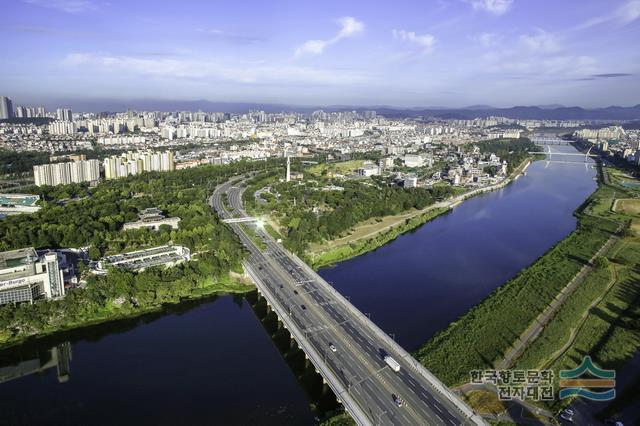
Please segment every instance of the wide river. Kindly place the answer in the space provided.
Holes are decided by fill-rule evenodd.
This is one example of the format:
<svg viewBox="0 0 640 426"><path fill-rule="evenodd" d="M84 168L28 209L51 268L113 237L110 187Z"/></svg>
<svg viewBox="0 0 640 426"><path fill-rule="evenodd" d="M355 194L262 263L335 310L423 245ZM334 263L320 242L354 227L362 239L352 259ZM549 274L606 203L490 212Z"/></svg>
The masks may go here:
<svg viewBox="0 0 640 426"><path fill-rule="evenodd" d="M106 424L142 424L165 425L186 424L251 425L313 424L314 417L307 391L284 359L247 300L243 297L224 296L172 308L162 314L154 314L135 320L107 324L43 339L0 353L0 424L60 424L69 425ZM463 203L447 214L377 250L319 272L384 330L390 333L408 350L414 350L431 336L461 315L575 229L576 221L572 213L596 187L594 169L581 164L546 163L539 161L531 165L524 176L502 190L476 197ZM570 147L554 147L554 150L576 152Z"/></svg>

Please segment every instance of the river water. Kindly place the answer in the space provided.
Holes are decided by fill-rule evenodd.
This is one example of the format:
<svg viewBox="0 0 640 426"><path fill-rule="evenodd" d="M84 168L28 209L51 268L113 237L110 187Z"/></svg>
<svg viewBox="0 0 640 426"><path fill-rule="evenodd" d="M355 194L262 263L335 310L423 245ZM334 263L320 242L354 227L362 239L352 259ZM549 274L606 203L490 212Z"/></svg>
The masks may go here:
<svg viewBox="0 0 640 426"><path fill-rule="evenodd" d="M313 424L315 414L311 408L308 393L283 357L245 297L225 296L172 308L167 312L71 332L40 340L0 353L0 424L152 424L156 425L195 424ZM385 330L390 333L408 350L413 350L535 259L574 229L576 221L572 213L595 188L595 170L582 164L562 164L535 162L528 168L526 174L504 189L468 200L447 214L377 250L319 272ZM553 149L575 152L570 146Z"/></svg>

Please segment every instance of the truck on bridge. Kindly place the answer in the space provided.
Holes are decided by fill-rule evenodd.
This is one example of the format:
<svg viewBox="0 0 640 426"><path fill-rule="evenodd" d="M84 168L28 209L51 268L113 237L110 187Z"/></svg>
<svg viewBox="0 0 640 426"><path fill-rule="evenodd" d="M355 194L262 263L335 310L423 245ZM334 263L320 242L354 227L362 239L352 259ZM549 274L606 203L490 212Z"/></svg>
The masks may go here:
<svg viewBox="0 0 640 426"><path fill-rule="evenodd" d="M395 359L388 355L387 354L384 358L384 360L389 367L395 372L399 372L400 370L400 365Z"/></svg>

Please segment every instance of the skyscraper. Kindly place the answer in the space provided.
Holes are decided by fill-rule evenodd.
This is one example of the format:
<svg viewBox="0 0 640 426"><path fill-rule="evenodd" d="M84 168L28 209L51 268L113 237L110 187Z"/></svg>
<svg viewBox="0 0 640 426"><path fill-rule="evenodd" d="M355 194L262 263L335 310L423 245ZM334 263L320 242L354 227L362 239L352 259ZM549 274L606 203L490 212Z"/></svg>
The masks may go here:
<svg viewBox="0 0 640 426"><path fill-rule="evenodd" d="M12 100L9 98L4 96L0 96L0 119L6 119L13 118L14 116Z"/></svg>

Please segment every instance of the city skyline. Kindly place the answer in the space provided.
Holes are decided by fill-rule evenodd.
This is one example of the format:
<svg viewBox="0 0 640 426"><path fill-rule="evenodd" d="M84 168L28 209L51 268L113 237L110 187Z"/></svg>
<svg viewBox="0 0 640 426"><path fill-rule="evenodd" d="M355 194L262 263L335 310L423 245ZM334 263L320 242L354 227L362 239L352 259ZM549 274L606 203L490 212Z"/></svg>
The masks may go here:
<svg viewBox="0 0 640 426"><path fill-rule="evenodd" d="M265 5L257 2L221 6L197 1L188 6L139 2L132 4L86 0L24 0L5 7L8 25L3 30L10 43L3 51L0 92L12 98L15 105L50 103L54 100L127 99L208 100L219 102L247 102L296 105L386 105L403 107L491 105L495 107L556 104L596 107L639 104L636 94L640 91L639 56L631 41L640 37L640 0L565 2L561 5L546 1L532 3L519 0L461 0L399 3L369 7L360 1L324 3L322 9L286 2Z"/></svg>

